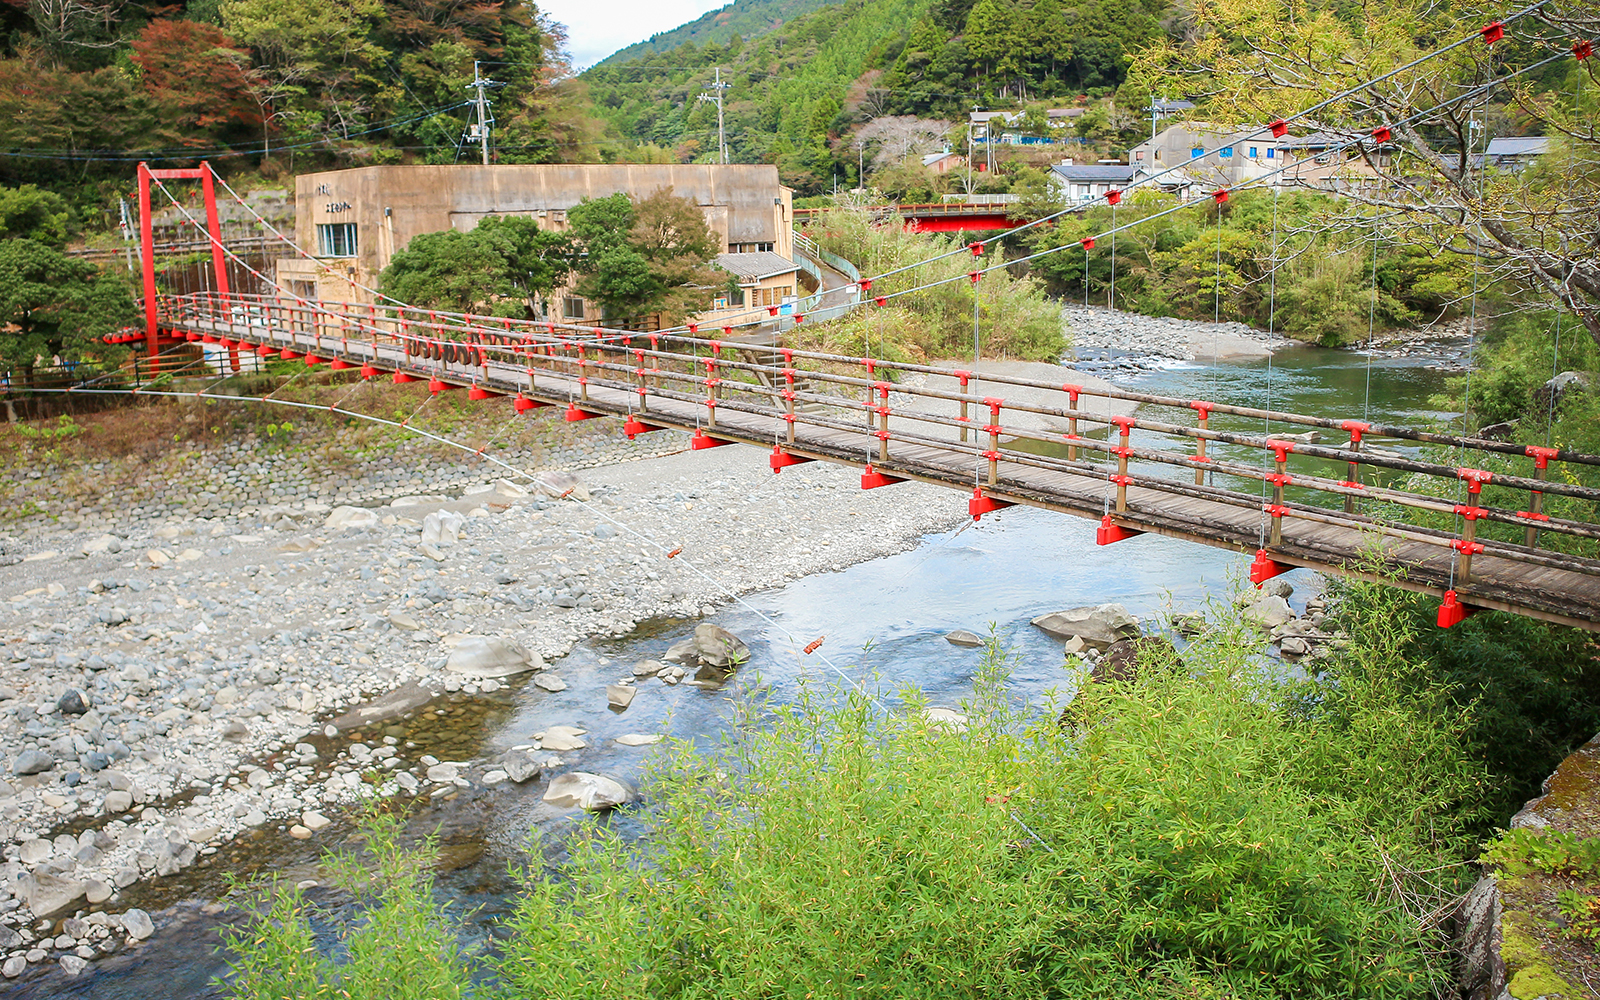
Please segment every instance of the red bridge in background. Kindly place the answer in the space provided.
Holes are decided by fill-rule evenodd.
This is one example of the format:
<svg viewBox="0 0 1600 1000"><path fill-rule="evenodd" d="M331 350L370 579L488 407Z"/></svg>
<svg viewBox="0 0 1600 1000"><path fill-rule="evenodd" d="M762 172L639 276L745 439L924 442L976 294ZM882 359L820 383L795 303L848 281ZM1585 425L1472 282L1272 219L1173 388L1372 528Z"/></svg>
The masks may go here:
<svg viewBox="0 0 1600 1000"><path fill-rule="evenodd" d="M988 202L945 202L938 203L868 206L865 210L870 213L874 223L881 225L897 217L902 221L906 229L915 232L995 231L1007 229L1032 220L1008 215L1008 204ZM835 210L826 208L795 209L793 213L796 224L805 225L825 218L827 213Z"/></svg>

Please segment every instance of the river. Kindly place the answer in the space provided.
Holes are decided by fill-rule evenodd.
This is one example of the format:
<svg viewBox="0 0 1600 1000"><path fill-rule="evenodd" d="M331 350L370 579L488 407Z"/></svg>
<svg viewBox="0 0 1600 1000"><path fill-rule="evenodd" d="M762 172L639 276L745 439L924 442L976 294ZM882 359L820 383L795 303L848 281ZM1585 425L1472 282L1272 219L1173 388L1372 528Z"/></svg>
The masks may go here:
<svg viewBox="0 0 1600 1000"><path fill-rule="evenodd" d="M560 667L571 688L553 695L529 685L490 696L447 698L406 723L406 737L442 759L461 760L510 748L551 724L577 725L587 730L588 749L564 756L571 767L632 778L639 774L650 748L628 749L611 741L624 733L663 733L706 741L726 732L735 699L790 699L801 683L830 684L843 678L889 697L902 686L917 685L934 705L956 706L968 694L983 651L951 645L943 636L954 629L997 633L1014 652L1013 691L1035 703L1072 694L1058 644L1028 624L1033 617L1057 609L1116 601L1145 621L1226 598L1246 570L1247 557L1149 534L1103 548L1092 545L1094 523L1020 506L926 539L914 550L819 575L724 606L711 620L744 638L752 649L751 661L718 692L648 681L625 714L596 706L593 691L691 632L698 621L657 621L620 640L580 644ZM294 880L325 880L320 853L343 840L337 827L306 843L268 832L235 842L202 867L125 892L120 908L142 906L156 915L157 935L137 948L100 960L74 980L52 968L38 969L0 993L10 997L151 1000L222 995L211 984L226 968L218 949L217 925L236 916L216 902L226 888L224 872L269 872ZM1138 391L1398 424L1413 424L1441 417L1429 409L1462 345L1444 342L1432 354L1369 360L1361 354L1312 348L1287 348L1269 362L1127 366L1116 358L1090 359L1082 367ZM530 849L555 858L572 817L542 804L539 781L471 790L417 810L412 826L439 834L443 849L437 884L461 916L463 943L469 952L487 946L517 890L506 869ZM1295 571L1296 605L1317 588L1316 576ZM320 885L310 895L339 906L345 897ZM1212 426L1259 430L1259 424L1219 419ZM809 656L802 647L820 637L823 645ZM639 820L622 815L613 821L633 828Z"/></svg>

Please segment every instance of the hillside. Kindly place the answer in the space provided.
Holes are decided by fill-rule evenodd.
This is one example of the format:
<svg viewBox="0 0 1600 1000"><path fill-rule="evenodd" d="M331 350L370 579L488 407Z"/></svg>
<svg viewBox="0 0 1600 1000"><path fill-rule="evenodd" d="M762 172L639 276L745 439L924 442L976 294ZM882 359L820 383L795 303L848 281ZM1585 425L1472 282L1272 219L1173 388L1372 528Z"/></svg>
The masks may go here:
<svg viewBox="0 0 1600 1000"><path fill-rule="evenodd" d="M1172 7L1162 0L847 0L801 16L751 41L734 35L725 42L687 43L624 60L621 53L582 74L596 109L613 137L645 147L640 154L687 161L709 156L716 148L716 108L698 100L719 67L726 82L726 136L735 162L777 162L785 182L807 195L854 183L858 159L854 127L889 114L960 120L971 107L1014 107L1030 102L1111 96L1124 108L1143 106L1145 94L1125 93L1127 55L1166 36ZM1138 126L1138 118L1124 113L1115 123L1097 116L1085 122L1109 134Z"/></svg>
<svg viewBox="0 0 1600 1000"><path fill-rule="evenodd" d="M627 63L647 55L668 51L686 43L725 43L736 35L747 41L769 32L789 21L840 0L736 0L726 6L709 12L690 22L619 50L596 65Z"/></svg>

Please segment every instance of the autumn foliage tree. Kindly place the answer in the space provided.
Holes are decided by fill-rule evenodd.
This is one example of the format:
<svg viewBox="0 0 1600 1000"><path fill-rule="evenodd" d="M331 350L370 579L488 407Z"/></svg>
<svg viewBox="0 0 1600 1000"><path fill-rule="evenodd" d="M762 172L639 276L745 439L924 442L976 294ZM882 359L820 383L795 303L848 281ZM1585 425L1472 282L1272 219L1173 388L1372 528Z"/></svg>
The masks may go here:
<svg viewBox="0 0 1600 1000"><path fill-rule="evenodd" d="M185 143L200 144L213 137L232 138L247 128L251 136L260 123L260 112L250 94L249 54L236 46L218 27L191 21L155 20L146 25L131 45L133 62L140 68L144 86L169 120L182 129Z"/></svg>

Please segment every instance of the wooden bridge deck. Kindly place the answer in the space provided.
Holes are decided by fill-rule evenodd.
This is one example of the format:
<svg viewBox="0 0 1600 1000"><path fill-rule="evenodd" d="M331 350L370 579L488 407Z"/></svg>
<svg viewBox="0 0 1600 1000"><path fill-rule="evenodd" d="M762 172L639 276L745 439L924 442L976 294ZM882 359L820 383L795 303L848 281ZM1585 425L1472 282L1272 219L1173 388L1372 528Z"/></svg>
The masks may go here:
<svg viewBox="0 0 1600 1000"><path fill-rule="evenodd" d="M476 385L494 392L523 395L552 405L577 405L586 412L633 417L655 426L703 432L717 439L771 449L779 443L791 455L858 467L870 464L878 474L948 486L971 495L981 479L986 497L1099 520L1109 511L1115 489L1104 475L1000 461L995 485L987 484L988 461L979 456L981 445L894 434L886 460L878 460L879 441L863 423L854 431L833 421L804 417L793 424L793 441L772 389L741 383L741 393L716 408L715 426L708 426L705 402L652 391L642 412L636 387L593 376L581 387L575 373L540 367L537 372L490 357L482 367L407 359L402 345L256 327L248 329L190 319L179 328L243 339L393 371L400 370L461 386ZM1470 581L1456 579L1453 551L1448 546L1382 533L1378 526L1339 510L1289 504L1290 514L1282 518L1282 543L1264 546L1271 560L1343 576L1378 578L1410 590L1438 595L1453 588L1464 605L1512 612L1600 632L1600 560L1571 560L1594 565L1594 573L1534 564L1487 552L1472 557ZM1175 479L1163 488L1129 485L1125 511L1112 513L1113 522L1126 529L1158 534L1245 553L1259 549L1265 515L1257 498L1184 495L1184 482ZM858 401L851 420L863 420ZM1327 523L1311 517L1335 518L1343 523Z"/></svg>

